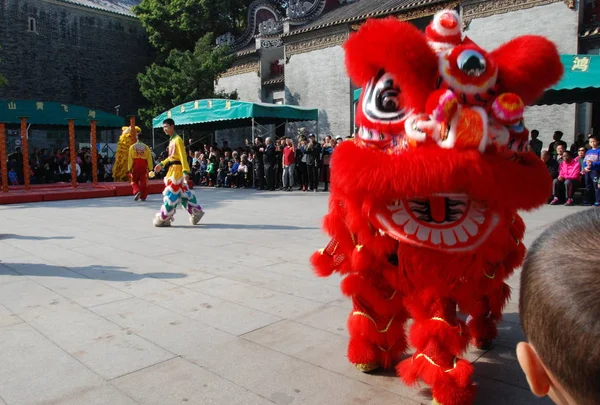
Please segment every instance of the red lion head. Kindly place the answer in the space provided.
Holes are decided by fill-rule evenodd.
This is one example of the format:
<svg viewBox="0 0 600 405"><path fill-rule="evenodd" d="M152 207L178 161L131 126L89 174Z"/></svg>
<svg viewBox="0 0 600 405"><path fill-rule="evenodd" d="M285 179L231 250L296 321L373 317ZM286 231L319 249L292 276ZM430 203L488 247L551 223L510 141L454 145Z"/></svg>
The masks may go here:
<svg viewBox="0 0 600 405"><path fill-rule="evenodd" d="M354 83L364 89L358 104L356 119L359 130L354 142L345 142L336 149L332 163L332 190L339 198L362 201L362 211L372 225L396 239L412 245L450 252L471 252L486 241L511 213L521 209L533 209L545 202L550 188L550 179L544 164L533 153L512 151L505 146L509 139L494 142L497 130L513 125L510 114L505 122L501 115L520 101L530 104L561 77L562 67L555 45L544 38L533 36L520 37L489 53L467 40L458 44L453 16L444 16L442 22L448 36L435 38L436 47L431 46L432 41L410 24L392 18L368 21L345 45L347 70ZM429 117L432 131L421 131L415 123L415 117ZM443 123L431 118L436 107ZM489 100L477 100L477 94L489 94ZM500 112L500 118L492 112L493 108ZM520 120L513 133L519 133ZM498 97L505 93L516 95Z"/></svg>

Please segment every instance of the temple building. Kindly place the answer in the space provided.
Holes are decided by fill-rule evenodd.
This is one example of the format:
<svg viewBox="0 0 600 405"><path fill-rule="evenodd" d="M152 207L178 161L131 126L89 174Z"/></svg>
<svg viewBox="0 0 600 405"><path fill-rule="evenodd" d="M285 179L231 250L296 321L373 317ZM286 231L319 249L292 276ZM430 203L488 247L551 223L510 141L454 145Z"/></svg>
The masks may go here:
<svg viewBox="0 0 600 405"><path fill-rule="evenodd" d="M247 31L239 37L228 34L218 38L217 43L227 43L235 49L237 56L235 65L218 79L217 88L228 91L237 90L241 100L259 102L287 104L319 108L319 124L304 124L309 131L318 132L321 137L327 135L347 137L354 132L354 88L345 73L343 43L367 18L391 16L408 21L423 29L437 10L448 8L457 9L463 17L466 35L485 49L490 50L519 35L530 34L544 35L556 43L561 54L569 55L581 53L598 54L600 33L595 18L598 1L550 0L516 1L512 0L291 0L287 2L286 16L281 14L273 1L257 0L250 5ZM593 124L592 103L533 106L526 113L527 126L540 130L540 137L547 146L555 130L562 130L568 143L577 132L590 132ZM249 135L247 131L226 131L218 135L236 143ZM296 134L296 125L287 124L286 134ZM277 129L277 135L283 135L283 129Z"/></svg>
<svg viewBox="0 0 600 405"><path fill-rule="evenodd" d="M0 100L29 100L40 103L53 102L76 105L123 116L137 113L138 108L144 103L136 77L151 61L151 51L144 28L131 10L140 0L5 0L0 2L0 72L8 81L7 85L0 87ZM66 147L65 128L43 129L33 126L29 134L32 144L41 147ZM14 149L14 142L18 140L18 129L9 128L8 135L9 151ZM98 139L114 143L114 132L120 134L118 130L100 134ZM81 140L89 139L89 130L81 132Z"/></svg>

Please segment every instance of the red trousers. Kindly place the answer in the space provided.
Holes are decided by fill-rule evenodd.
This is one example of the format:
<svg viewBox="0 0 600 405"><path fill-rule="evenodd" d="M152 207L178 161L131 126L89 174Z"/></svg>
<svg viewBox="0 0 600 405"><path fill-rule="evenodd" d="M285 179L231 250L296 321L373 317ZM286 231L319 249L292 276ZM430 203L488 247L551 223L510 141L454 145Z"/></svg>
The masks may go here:
<svg viewBox="0 0 600 405"><path fill-rule="evenodd" d="M145 200L147 197L147 182L148 170L147 166L148 164L145 159L135 159L133 164L132 171L131 182L133 190L134 195L139 192L141 200Z"/></svg>

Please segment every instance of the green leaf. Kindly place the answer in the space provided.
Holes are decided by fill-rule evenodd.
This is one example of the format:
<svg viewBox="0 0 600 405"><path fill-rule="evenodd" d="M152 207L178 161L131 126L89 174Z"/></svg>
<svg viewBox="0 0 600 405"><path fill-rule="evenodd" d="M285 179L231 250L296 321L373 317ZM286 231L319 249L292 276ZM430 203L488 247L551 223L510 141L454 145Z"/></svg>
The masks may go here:
<svg viewBox="0 0 600 405"><path fill-rule="evenodd" d="M213 45L213 37L212 33L207 33L196 42L193 50L181 50L175 49L171 50L163 63L156 62L151 65L142 73L137 76L141 94L150 102L150 107L141 109L138 114L146 124L155 116L177 105L198 99L211 98L228 98L237 99L237 93L227 93L221 92L215 93L214 83L218 76L230 67L234 58L225 47L217 47Z"/></svg>

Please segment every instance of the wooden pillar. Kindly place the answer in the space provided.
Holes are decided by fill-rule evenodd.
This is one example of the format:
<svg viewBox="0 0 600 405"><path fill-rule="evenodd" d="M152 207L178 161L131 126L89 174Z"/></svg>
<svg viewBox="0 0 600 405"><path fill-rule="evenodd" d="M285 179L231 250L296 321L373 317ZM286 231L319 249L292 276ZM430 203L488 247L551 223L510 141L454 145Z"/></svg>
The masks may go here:
<svg viewBox="0 0 600 405"><path fill-rule="evenodd" d="M98 184L98 161L97 146L96 121L92 119L91 124L91 152L93 180L93 184L94 186Z"/></svg>
<svg viewBox="0 0 600 405"><path fill-rule="evenodd" d="M130 116L130 135L134 143L137 139L136 123L135 116Z"/></svg>
<svg viewBox="0 0 600 405"><path fill-rule="evenodd" d="M77 187L76 155L75 138L75 127L73 118L68 120L69 136L70 163L71 169L71 183L74 189Z"/></svg>
<svg viewBox="0 0 600 405"><path fill-rule="evenodd" d="M22 144L21 146L23 158L23 172L25 189L28 190L30 189L30 174L29 157L28 148L27 125L27 117L21 117L21 140Z"/></svg>
<svg viewBox="0 0 600 405"><path fill-rule="evenodd" d="M2 192L8 192L8 175L6 147L6 129L4 123L0 123L0 156L2 180Z"/></svg>

